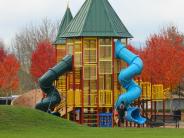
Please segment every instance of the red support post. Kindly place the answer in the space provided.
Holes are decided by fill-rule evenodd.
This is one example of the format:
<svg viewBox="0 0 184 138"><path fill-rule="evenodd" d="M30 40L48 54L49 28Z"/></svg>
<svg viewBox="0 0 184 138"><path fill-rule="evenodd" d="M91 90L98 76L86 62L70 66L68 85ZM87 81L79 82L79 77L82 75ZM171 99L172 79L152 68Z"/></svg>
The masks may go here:
<svg viewBox="0 0 184 138"><path fill-rule="evenodd" d="M115 124L114 117L114 108L115 100L114 95L115 97L114 91L115 93L114 87L115 73L114 69L115 63L115 45L113 37L112 40L112 83L111 81L112 85L112 127L114 127L114 122Z"/></svg>
<svg viewBox="0 0 184 138"><path fill-rule="evenodd" d="M146 100L146 118L148 118L148 100ZM147 126L147 125L146 124L146 126Z"/></svg>
<svg viewBox="0 0 184 138"><path fill-rule="evenodd" d="M96 42L97 48L97 86L96 84L97 92L97 127L99 127L99 67L98 69L99 65L99 40L97 37L97 44Z"/></svg>
<svg viewBox="0 0 184 138"><path fill-rule="evenodd" d="M81 124L85 123L84 122L84 78L83 80L84 76L84 70L83 72L84 68L84 50L83 37L82 38L82 72L81 77L82 75L81 80L81 87L82 85L81 91L82 89L81 96L82 100L80 101L82 101L81 112Z"/></svg>
<svg viewBox="0 0 184 138"><path fill-rule="evenodd" d="M141 105L141 101L139 96L138 101L138 106L140 109ZM140 87L140 77L138 77L138 84ZM140 128L140 127L139 123L137 127Z"/></svg>
<svg viewBox="0 0 184 138"><path fill-rule="evenodd" d="M74 63L75 57L74 58L75 53L75 42L73 39L73 52L72 50L73 54L72 60L73 58L72 63L72 67L73 81L73 120L76 121L76 118L75 113L76 115L75 110L75 92L76 88L75 84L76 86L75 81L75 64L74 66L75 62Z"/></svg>
<svg viewBox="0 0 184 138"><path fill-rule="evenodd" d="M66 78L65 79L66 83L65 81L66 85L65 84L66 88L66 93L65 106L66 104L65 108L66 114L65 113L65 117L67 120L68 110L67 112L68 107L67 109L68 103L67 105L68 99L68 95L67 97L68 91L68 73L66 73ZM65 51L65 56L67 53L67 38L66 40L66 44Z"/></svg>
<svg viewBox="0 0 184 138"><path fill-rule="evenodd" d="M66 81L66 93L65 106L66 104L65 109L66 112L65 119L67 119L67 113L68 115L67 110L67 105L68 107L67 103L68 99L67 101L68 96L67 95L68 91L67 93L68 86L68 82L67 79L68 81L67 77L68 79L68 74L66 74L66 79L65 77Z"/></svg>
<svg viewBox="0 0 184 138"><path fill-rule="evenodd" d="M152 92L152 80L151 82L151 98L150 103L151 101L151 107L150 112L152 118L153 112L153 104L152 95L153 97Z"/></svg>
<svg viewBox="0 0 184 138"><path fill-rule="evenodd" d="M165 107L165 99L163 99L163 120L165 121L166 110Z"/></svg>

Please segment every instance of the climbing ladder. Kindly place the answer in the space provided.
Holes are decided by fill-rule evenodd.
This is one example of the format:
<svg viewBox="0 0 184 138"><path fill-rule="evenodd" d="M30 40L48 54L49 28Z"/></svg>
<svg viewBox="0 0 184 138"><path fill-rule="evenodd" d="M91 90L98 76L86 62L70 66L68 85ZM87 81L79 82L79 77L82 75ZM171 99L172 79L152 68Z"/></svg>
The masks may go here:
<svg viewBox="0 0 184 138"><path fill-rule="evenodd" d="M91 127L98 127L99 126L98 121L99 123L98 119L99 117L98 116L98 112L97 108L86 108L84 109L83 118L83 124L84 124Z"/></svg>

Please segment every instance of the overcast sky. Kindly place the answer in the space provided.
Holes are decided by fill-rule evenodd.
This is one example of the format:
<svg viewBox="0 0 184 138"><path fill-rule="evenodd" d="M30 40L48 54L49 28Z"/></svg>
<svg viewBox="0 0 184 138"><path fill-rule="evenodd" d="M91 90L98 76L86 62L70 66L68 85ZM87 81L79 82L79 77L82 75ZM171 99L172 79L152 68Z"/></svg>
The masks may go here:
<svg viewBox="0 0 184 138"><path fill-rule="evenodd" d="M165 25L173 24L177 25L180 31L184 32L184 0L109 0L115 10L129 31L134 37L133 41L140 43L144 42L149 35L156 32ZM66 9L67 0L0 0L0 38L4 40L7 45L10 45L11 40L15 34L17 32L31 22L34 24L38 24L44 17L48 17L50 19L54 21L61 20ZM73 15L75 15L84 2L86 0L70 0L70 7Z"/></svg>

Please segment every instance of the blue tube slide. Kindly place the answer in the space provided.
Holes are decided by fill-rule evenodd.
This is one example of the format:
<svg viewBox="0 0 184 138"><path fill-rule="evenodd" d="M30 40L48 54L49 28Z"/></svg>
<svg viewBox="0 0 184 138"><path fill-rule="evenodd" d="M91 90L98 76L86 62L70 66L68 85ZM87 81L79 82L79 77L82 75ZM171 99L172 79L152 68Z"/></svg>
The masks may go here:
<svg viewBox="0 0 184 138"><path fill-rule="evenodd" d="M133 82L133 77L134 77L141 74L143 67L143 63L141 59L136 55L130 51L118 40L117 40L115 44L115 55L117 59L120 59L126 62L129 66L125 69L121 70L118 78L121 85L126 89L126 93L120 95L117 100L115 106L116 109L119 109L122 104L124 105L127 110L126 113L125 118L127 121L134 122L138 124L144 124L146 121L146 119L140 116L140 109L137 107L131 107L130 104L134 101L140 97L142 91L139 85L134 81Z"/></svg>

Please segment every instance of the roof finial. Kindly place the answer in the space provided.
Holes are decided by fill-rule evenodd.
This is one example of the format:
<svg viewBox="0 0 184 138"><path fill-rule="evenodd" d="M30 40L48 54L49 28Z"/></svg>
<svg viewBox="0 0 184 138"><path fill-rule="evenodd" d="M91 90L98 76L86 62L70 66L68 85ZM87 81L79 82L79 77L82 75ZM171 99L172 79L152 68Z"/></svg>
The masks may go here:
<svg viewBox="0 0 184 138"><path fill-rule="evenodd" d="M69 8L69 0L67 0L67 8Z"/></svg>

